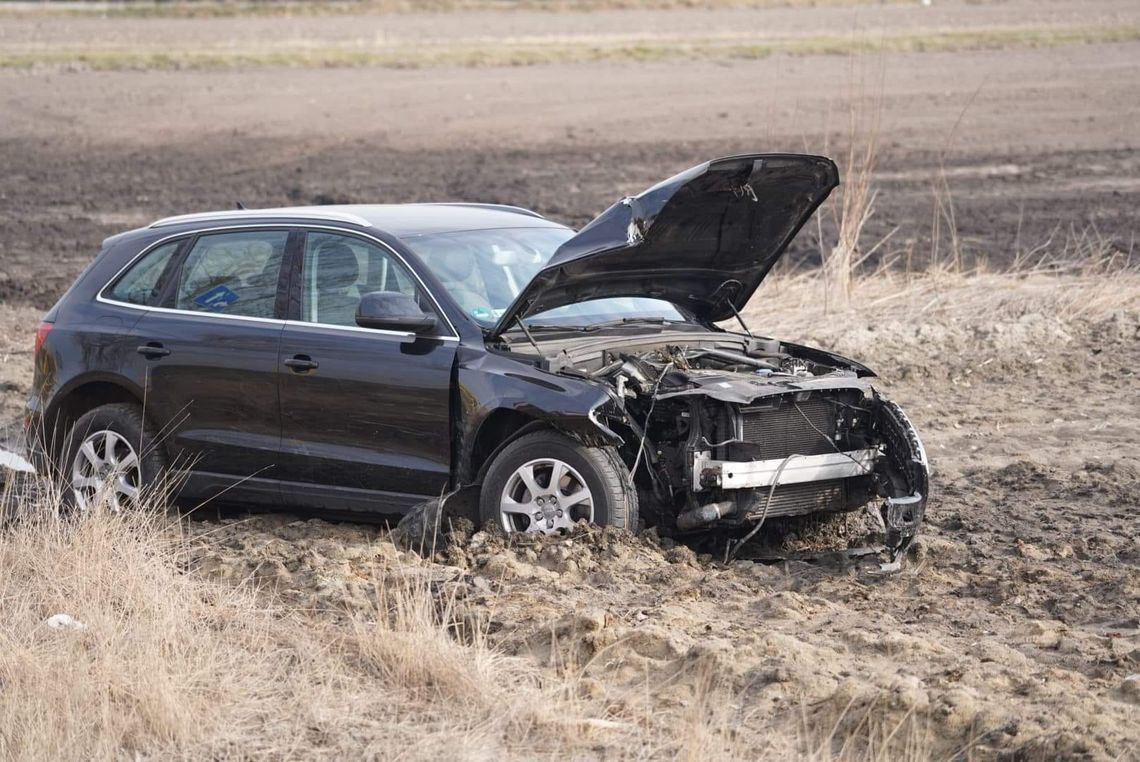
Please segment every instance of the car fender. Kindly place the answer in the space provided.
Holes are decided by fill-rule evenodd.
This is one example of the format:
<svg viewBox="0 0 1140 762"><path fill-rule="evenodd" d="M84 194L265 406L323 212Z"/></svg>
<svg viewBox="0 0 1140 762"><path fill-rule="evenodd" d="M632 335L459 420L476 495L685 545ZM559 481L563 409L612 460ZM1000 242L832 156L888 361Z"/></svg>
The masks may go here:
<svg viewBox="0 0 1140 762"><path fill-rule="evenodd" d="M612 393L601 383L548 372L520 360L489 351L461 347L456 360L453 443L455 458L455 484L464 485L478 478L478 467L473 456L480 429L497 411L510 411L528 422L549 426L586 445L600 446L621 444L621 438L597 419L596 410L612 402ZM496 451L503 442L497 442Z"/></svg>

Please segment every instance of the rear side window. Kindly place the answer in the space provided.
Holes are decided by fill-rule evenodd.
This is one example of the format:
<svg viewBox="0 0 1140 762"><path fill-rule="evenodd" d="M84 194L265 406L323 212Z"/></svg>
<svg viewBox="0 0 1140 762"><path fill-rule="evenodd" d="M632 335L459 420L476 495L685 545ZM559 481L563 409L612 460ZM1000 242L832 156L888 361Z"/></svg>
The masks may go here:
<svg viewBox="0 0 1140 762"><path fill-rule="evenodd" d="M181 242L175 241L152 250L133 265L122 275L110 290L109 297L118 301L141 305L153 305L164 285L163 275L166 271L172 257L177 250Z"/></svg>
<svg viewBox="0 0 1140 762"><path fill-rule="evenodd" d="M288 231L251 231L200 236L185 259L176 292L176 308L183 310L252 317L273 318L283 257L288 237Z"/></svg>

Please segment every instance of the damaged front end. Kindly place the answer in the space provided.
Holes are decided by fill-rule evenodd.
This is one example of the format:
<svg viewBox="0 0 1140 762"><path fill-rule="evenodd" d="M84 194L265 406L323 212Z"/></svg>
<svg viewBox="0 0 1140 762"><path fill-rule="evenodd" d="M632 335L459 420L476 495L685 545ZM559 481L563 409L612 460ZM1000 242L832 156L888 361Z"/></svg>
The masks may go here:
<svg viewBox="0 0 1140 762"><path fill-rule="evenodd" d="M716 324L735 318L743 326L742 312L803 225L839 183L837 166L826 157L785 154L748 154L717 159L686 170L612 206L561 245L504 310L485 336L495 351L524 352L542 372L572 377L608 390L609 399L590 408L590 424L617 449L635 481L640 514L646 523L676 534L716 531L750 538L769 518L841 513L871 506L880 520L891 564L896 564L920 525L927 499L928 465L920 440L900 408L879 396L868 380L875 375L864 366L821 350L722 330Z"/></svg>
<svg viewBox="0 0 1140 762"><path fill-rule="evenodd" d="M852 511L871 505L881 521L890 563L896 564L911 542L922 520L928 493L928 463L920 438L900 408L874 391L866 368L826 353L766 339L739 339L731 334L705 334L699 338L686 335L640 347L563 349L556 370L604 381L612 391L612 401L595 411L597 425L622 435L621 451L641 492L641 511L647 522L677 534L714 530L746 532L772 518Z"/></svg>

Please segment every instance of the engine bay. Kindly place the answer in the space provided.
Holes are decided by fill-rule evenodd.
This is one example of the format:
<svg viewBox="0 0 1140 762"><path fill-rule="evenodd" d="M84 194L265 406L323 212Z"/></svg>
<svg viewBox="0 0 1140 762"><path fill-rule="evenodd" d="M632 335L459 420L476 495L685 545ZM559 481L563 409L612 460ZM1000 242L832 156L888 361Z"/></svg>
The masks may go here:
<svg viewBox="0 0 1140 762"><path fill-rule="evenodd" d="M546 370L603 383L613 400L598 411L599 422L622 437L619 452L637 486L642 517L661 532L681 534L700 531L743 532L772 517L853 511L878 501L884 530L893 559L911 542L925 505L926 459L912 427L895 405L882 399L871 385L869 369L822 351L769 339L719 333L663 332L651 337L613 337L557 342L556 350L544 342L542 363Z"/></svg>

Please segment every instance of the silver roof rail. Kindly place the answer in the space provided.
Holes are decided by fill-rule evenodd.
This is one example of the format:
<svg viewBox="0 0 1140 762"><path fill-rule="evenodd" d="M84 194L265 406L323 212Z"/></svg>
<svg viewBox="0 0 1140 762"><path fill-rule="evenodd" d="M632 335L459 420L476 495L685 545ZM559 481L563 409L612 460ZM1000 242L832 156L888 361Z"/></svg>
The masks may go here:
<svg viewBox="0 0 1140 762"><path fill-rule="evenodd" d="M429 202L419 205L444 206L454 206L487 209L491 209L520 214L541 219L546 219L542 215L532 210L522 207L512 205L491 203L463 202Z"/></svg>
<svg viewBox="0 0 1140 762"><path fill-rule="evenodd" d="M352 213L328 210L322 210L318 207L286 207L284 208L231 210L179 215L160 219L152 223L149 228L157 228L186 223L274 218L296 218L350 223L364 227L372 227L371 223L363 217Z"/></svg>

